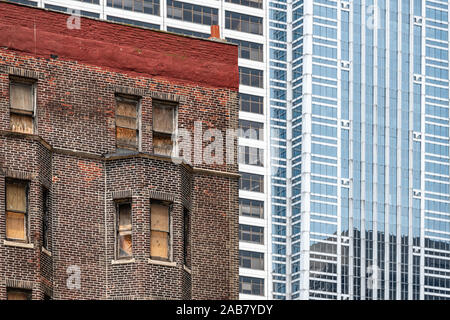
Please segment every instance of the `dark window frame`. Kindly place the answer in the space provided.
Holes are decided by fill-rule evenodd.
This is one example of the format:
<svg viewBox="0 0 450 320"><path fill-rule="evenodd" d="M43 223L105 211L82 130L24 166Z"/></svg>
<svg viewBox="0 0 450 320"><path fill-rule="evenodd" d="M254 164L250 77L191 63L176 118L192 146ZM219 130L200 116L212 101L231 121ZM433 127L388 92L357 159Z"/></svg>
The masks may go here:
<svg viewBox="0 0 450 320"><path fill-rule="evenodd" d="M141 97L129 95L121 94L115 94L115 127L116 131L115 135L116 143L116 150L123 150L140 151L141 147ZM118 115L117 112L118 102L122 102L131 104L135 104L136 110L136 129L133 129L117 125L117 118L125 118L132 119L132 117L122 115ZM118 134L117 129L120 128L130 130L136 130L136 145L123 144L118 141Z"/></svg>
<svg viewBox="0 0 450 320"><path fill-rule="evenodd" d="M225 11L225 28L230 30L234 30L258 35L263 35L263 18L261 17L253 16L239 13L230 11Z"/></svg>
<svg viewBox="0 0 450 320"><path fill-rule="evenodd" d="M264 296L265 288L265 283L264 279L260 278L244 276L239 276L239 292L242 294L256 295L260 296ZM251 286L250 291L244 289L243 287L244 281L248 283Z"/></svg>
<svg viewBox="0 0 450 320"><path fill-rule="evenodd" d="M13 292L18 293L24 294L26 295L26 299L24 300L32 300L32 290L30 289L17 288L7 287L6 292L7 290L7 300L11 300L9 298L9 294Z"/></svg>
<svg viewBox="0 0 450 320"><path fill-rule="evenodd" d="M263 9L263 0L226 0L225 2L241 5L259 9Z"/></svg>
<svg viewBox="0 0 450 320"><path fill-rule="evenodd" d="M264 167L264 149L254 147L239 145L238 156L239 164L249 165L261 167Z"/></svg>
<svg viewBox="0 0 450 320"><path fill-rule="evenodd" d="M264 74L263 70L256 69L239 66L239 80L241 85L244 85L257 88L264 88Z"/></svg>
<svg viewBox="0 0 450 320"><path fill-rule="evenodd" d="M167 8L167 18L198 24L211 26L212 25L218 25L218 9L216 8L193 4L174 0L166 0ZM198 18L201 20L196 22L196 18Z"/></svg>
<svg viewBox="0 0 450 320"><path fill-rule="evenodd" d="M131 25L147 28L151 29L160 30L160 25L152 23L150 23L138 20L124 18L108 14L106 18L106 20L114 22L116 22Z"/></svg>
<svg viewBox="0 0 450 320"><path fill-rule="evenodd" d="M253 95L241 93L239 95L239 99L240 111L253 113L263 115L264 113L264 98L260 96Z"/></svg>
<svg viewBox="0 0 450 320"><path fill-rule="evenodd" d="M123 199L115 200L115 256L115 260L128 260L132 259L134 255L133 250L133 216L132 199L126 198L128 199ZM120 251L121 248L120 243L120 238L121 232L128 233L131 235L131 256L121 256ZM129 230L120 230L120 213L121 215L120 207L125 205L129 205L130 215L130 226Z"/></svg>
<svg viewBox="0 0 450 320"><path fill-rule="evenodd" d="M160 0L107 0L107 7L136 12L144 14L148 14L158 16L160 16L161 11L161 7ZM128 2L131 6L127 6Z"/></svg>
<svg viewBox="0 0 450 320"><path fill-rule="evenodd" d="M252 251L244 250L239 250L239 266L242 268L250 269L255 270L264 270L264 253Z"/></svg>
<svg viewBox="0 0 450 320"><path fill-rule="evenodd" d="M158 120L155 120L155 114L153 111L157 108L163 108L172 109L173 115L173 129L171 133L164 132L155 130L155 126L156 125L152 125L152 144L153 142L152 149L154 154L161 155L165 154L155 152L155 146L154 142L156 137L172 141L172 149L170 157L175 154L177 145L176 143L176 139L173 139L174 135L176 135L178 130L178 112L179 104L171 101L167 101L155 99L153 99L152 104L152 122L153 124Z"/></svg>
<svg viewBox="0 0 450 320"><path fill-rule="evenodd" d="M184 264L186 267L190 267L191 263L191 256L189 250L191 247L191 220L190 213L188 209L184 208L183 213L183 238L184 260Z"/></svg>
<svg viewBox="0 0 450 320"><path fill-rule="evenodd" d="M50 194L49 190L45 187L43 187L42 192L43 201L42 202L43 208L42 229L42 247L48 250L49 248L49 231L50 233L49 224L50 198Z"/></svg>
<svg viewBox="0 0 450 320"><path fill-rule="evenodd" d="M86 3L95 4L99 5L97 4L99 4L99 0L76 0L78 1Z"/></svg>
<svg viewBox="0 0 450 320"><path fill-rule="evenodd" d="M12 116L24 117L31 118L32 126L32 132L27 134L36 134L36 117L37 95L37 80L35 79L13 76L9 76L9 104L10 120ZM18 109L13 107L11 101L12 103L11 94L13 89L12 89L14 85L23 86L30 86L32 107L32 111L22 110L24 109ZM10 130L15 132L24 133L21 131L13 130L11 119L10 122Z"/></svg>
<svg viewBox="0 0 450 320"><path fill-rule="evenodd" d="M188 30L176 27L167 26L167 31L170 32L196 37L200 38L207 39L211 36L210 34Z"/></svg>
<svg viewBox="0 0 450 320"><path fill-rule="evenodd" d="M264 176L262 175L248 173L244 172L240 172L241 177L240 178L240 190L244 190L248 191L264 193ZM244 183L248 183L249 187L248 189L244 189Z"/></svg>
<svg viewBox="0 0 450 320"><path fill-rule="evenodd" d="M172 228L173 202L157 199L151 199L150 202L150 244L152 237L152 232L163 232L167 233L167 258L152 255L151 248L150 249L150 259L155 260L171 262L173 261L173 232ZM164 206L168 207L168 231L152 229L151 223L152 215L152 206L154 203Z"/></svg>
<svg viewBox="0 0 450 320"><path fill-rule="evenodd" d="M226 38L227 41L238 45L238 48L239 58L254 61L263 62L264 60L264 45L259 43L242 40L231 38Z"/></svg>
<svg viewBox="0 0 450 320"><path fill-rule="evenodd" d="M264 245L265 242L264 235L265 232L264 227L257 226L244 224L239 224L239 241L261 245ZM259 237L259 241L254 239ZM249 238L249 240L245 240L245 238Z"/></svg>
<svg viewBox="0 0 450 320"><path fill-rule="evenodd" d="M240 216L252 217L253 218L264 219L264 201L256 200L251 199L239 198L239 212ZM242 206L247 206L247 204L243 202L248 202L248 205L250 214L243 214ZM251 209L256 208L258 212L259 210L259 214L257 215L252 214L253 210Z"/></svg>
<svg viewBox="0 0 450 320"><path fill-rule="evenodd" d="M264 141L264 123L255 121L240 119L239 118L238 125L239 132L239 137L248 139L252 139L260 141Z"/></svg>

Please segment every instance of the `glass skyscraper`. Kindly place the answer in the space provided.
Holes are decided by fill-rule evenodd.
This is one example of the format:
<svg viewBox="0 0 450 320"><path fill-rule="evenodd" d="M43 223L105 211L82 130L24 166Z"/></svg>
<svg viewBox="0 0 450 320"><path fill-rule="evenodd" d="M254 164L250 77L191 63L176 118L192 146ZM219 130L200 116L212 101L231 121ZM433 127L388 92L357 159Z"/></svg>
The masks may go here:
<svg viewBox="0 0 450 320"><path fill-rule="evenodd" d="M219 24L222 38L239 45L240 87L240 126L243 130L239 140L240 182L240 299L450 299L450 270L449 37L448 1L436 0L171 0L14 0L22 3L67 12L68 8L79 10L81 15L206 38L210 36L210 25Z"/></svg>
<svg viewBox="0 0 450 320"><path fill-rule="evenodd" d="M299 267L291 272L292 298L313 299L450 299L449 117L448 36L449 26L447 1L374 0L346 1L315 0L304 2L300 18L303 22L302 42L303 48L302 58L303 70L293 81L302 81L301 107L301 185L300 244L295 248L299 253ZM292 254L291 265L296 263Z"/></svg>

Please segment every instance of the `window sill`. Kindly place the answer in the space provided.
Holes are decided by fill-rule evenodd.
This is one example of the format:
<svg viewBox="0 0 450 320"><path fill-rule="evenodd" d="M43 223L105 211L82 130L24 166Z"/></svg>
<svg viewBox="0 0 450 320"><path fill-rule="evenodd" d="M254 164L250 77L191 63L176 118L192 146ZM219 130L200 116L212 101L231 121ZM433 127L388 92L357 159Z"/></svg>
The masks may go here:
<svg viewBox="0 0 450 320"><path fill-rule="evenodd" d="M167 261L163 261L159 260L148 259L148 263L150 264L166 266L172 267L176 267L176 262Z"/></svg>
<svg viewBox="0 0 450 320"><path fill-rule="evenodd" d="M43 246L41 249L43 253L50 257L52 257L52 253L45 248Z"/></svg>
<svg viewBox="0 0 450 320"><path fill-rule="evenodd" d="M4 131L8 133L9 134L15 135L32 136L36 136L37 134L35 132L31 133L23 132L19 131L15 131L10 129Z"/></svg>
<svg viewBox="0 0 450 320"><path fill-rule="evenodd" d="M113 265L130 264L135 263L135 259L133 258L134 259L118 260L112 260L111 263Z"/></svg>
<svg viewBox="0 0 450 320"><path fill-rule="evenodd" d="M4 240L3 244L6 246L19 247L21 248L34 249L34 244L30 243L25 243L17 242L6 240Z"/></svg>
<svg viewBox="0 0 450 320"><path fill-rule="evenodd" d="M183 268L187 273L192 274L192 272L190 268L189 268L185 265L183 265Z"/></svg>

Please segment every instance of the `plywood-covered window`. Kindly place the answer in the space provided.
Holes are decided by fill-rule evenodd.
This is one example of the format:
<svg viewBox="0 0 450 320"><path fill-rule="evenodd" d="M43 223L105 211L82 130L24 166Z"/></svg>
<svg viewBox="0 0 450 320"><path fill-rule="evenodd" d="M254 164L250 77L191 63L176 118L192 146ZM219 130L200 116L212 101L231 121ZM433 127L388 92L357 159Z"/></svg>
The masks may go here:
<svg viewBox="0 0 450 320"><path fill-rule="evenodd" d="M32 294L31 290L19 289L11 288L7 288L7 300L31 300Z"/></svg>
<svg viewBox="0 0 450 320"><path fill-rule="evenodd" d="M134 98L120 96L116 96L116 146L118 149L137 150L139 145L139 100Z"/></svg>
<svg viewBox="0 0 450 320"><path fill-rule="evenodd" d="M11 240L27 242L27 219L28 205L27 201L28 195L28 183L21 181L6 181L6 238Z"/></svg>
<svg viewBox="0 0 450 320"><path fill-rule="evenodd" d="M35 87L35 83L33 81L25 79L14 79L16 78L10 80L10 127L12 131L24 133L33 134L34 132Z"/></svg>
<svg viewBox="0 0 450 320"><path fill-rule="evenodd" d="M132 258L132 211L130 202L120 202L116 204L117 214L116 222L117 224L116 230L117 248L117 258L120 259Z"/></svg>
<svg viewBox="0 0 450 320"><path fill-rule="evenodd" d="M170 218L171 206L169 203L160 201L152 201L151 206L151 240L150 255L152 259L158 259L169 260L170 256Z"/></svg>
<svg viewBox="0 0 450 320"><path fill-rule="evenodd" d="M174 144L172 140L172 136L176 131L176 116L177 108L176 104L154 100L153 103L153 152L156 154L171 156L174 148Z"/></svg>

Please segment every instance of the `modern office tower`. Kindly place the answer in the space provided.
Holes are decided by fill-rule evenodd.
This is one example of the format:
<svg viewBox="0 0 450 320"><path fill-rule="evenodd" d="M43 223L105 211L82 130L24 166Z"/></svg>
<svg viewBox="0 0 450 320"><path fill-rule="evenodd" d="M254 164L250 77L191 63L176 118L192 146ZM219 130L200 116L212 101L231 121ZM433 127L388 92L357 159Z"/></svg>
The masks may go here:
<svg viewBox="0 0 450 320"><path fill-rule="evenodd" d="M448 1L436 0L267 0L155 0L151 1L93 0L89 2L63 0L43 1L34 4L58 10L79 9L85 15L208 38L210 24L219 24L222 37L240 45L241 102L240 121L242 128L264 129L262 134L246 134L239 141L241 154L240 229L240 299L438 299L450 297L449 84Z"/></svg>
<svg viewBox="0 0 450 320"><path fill-rule="evenodd" d="M302 72L293 77L293 82L302 81L301 106L302 131L301 176L301 240L295 249L300 251L299 268L292 257L293 270L291 270L292 298L311 299L450 299L450 293L449 102L449 38L448 1L371 0L347 1L314 0L304 2L300 20L303 24Z"/></svg>

